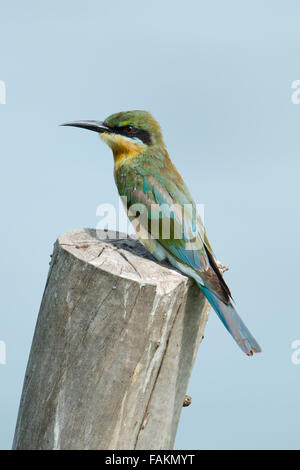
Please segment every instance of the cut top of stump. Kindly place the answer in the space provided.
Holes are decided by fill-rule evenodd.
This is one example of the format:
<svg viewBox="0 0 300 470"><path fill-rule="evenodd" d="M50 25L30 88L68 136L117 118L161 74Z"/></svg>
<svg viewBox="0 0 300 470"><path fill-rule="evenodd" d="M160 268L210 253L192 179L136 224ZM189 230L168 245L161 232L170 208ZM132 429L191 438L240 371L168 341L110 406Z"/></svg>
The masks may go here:
<svg viewBox="0 0 300 470"><path fill-rule="evenodd" d="M183 282L194 282L174 268L167 262L157 262L155 259L136 238L122 233L84 228L86 229L76 229L60 235L57 242L59 246L77 258L88 264L100 269L124 278L133 280L141 284L147 283L156 287L158 293L165 294L169 293L179 284Z"/></svg>

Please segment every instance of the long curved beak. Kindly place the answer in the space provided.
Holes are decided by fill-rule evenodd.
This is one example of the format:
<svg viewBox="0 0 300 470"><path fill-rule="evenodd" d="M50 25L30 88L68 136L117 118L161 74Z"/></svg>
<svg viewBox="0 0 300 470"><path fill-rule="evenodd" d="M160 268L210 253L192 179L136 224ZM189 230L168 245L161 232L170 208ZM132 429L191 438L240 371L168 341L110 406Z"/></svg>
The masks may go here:
<svg viewBox="0 0 300 470"><path fill-rule="evenodd" d="M81 121L67 122L60 125L63 126L69 126L82 128L100 133L107 133L111 132L111 129L102 122L101 121L97 121L89 120L85 121Z"/></svg>

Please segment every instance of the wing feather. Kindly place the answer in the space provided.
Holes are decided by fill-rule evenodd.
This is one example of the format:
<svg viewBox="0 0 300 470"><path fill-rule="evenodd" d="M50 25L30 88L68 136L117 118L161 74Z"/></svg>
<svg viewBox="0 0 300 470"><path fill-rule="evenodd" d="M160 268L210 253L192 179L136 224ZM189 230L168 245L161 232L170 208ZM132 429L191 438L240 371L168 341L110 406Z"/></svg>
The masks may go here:
<svg viewBox="0 0 300 470"><path fill-rule="evenodd" d="M144 233L148 233L150 238L154 238L160 246L180 263L184 263L188 267L195 271L201 278L206 286L216 292L223 301L230 302L230 292L216 264L201 218L197 213L195 204L189 192L184 183L177 184L169 179L165 179L163 175L141 174L136 170L129 175L124 175L123 183L121 177L118 178L118 187L120 194L126 194L129 215L132 207L142 205L147 213L139 217ZM162 225L170 227L170 232L165 238ZM159 210L153 211L154 205L159 206ZM131 221L136 217L134 210ZM144 245L149 246L148 240ZM156 228L159 223L159 229ZM143 243L142 236L140 239Z"/></svg>

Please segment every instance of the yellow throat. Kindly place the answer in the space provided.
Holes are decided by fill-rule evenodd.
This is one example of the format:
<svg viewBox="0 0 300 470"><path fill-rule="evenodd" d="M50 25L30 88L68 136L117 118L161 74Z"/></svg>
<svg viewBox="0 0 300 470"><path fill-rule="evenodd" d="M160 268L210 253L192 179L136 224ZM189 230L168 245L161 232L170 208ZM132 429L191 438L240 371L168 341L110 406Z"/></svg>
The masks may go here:
<svg viewBox="0 0 300 470"><path fill-rule="evenodd" d="M114 161L114 172L116 172L120 166L122 164L133 158L144 150L146 146L141 142L135 142L131 139L121 135L116 134L102 133L100 136L107 144L113 151Z"/></svg>

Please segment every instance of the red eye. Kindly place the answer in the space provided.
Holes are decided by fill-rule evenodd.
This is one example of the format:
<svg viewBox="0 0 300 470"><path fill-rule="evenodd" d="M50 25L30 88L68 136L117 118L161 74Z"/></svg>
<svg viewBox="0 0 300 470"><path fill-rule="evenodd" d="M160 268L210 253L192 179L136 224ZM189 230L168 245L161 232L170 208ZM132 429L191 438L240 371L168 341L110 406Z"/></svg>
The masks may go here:
<svg viewBox="0 0 300 470"><path fill-rule="evenodd" d="M132 134L134 131L134 127L132 126L127 126L127 130L126 128L128 134Z"/></svg>

